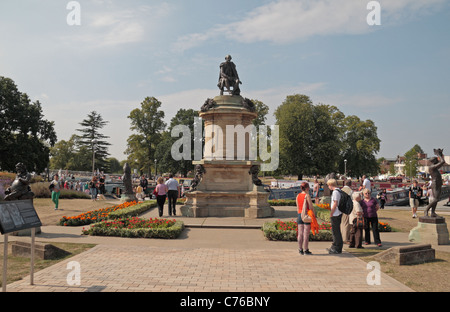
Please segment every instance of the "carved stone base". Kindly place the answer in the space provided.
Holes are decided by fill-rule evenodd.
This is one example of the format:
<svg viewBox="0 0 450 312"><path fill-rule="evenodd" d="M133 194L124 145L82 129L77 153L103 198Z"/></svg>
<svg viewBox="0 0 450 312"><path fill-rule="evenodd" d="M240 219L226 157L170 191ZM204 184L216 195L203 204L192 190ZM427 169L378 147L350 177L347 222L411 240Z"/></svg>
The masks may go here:
<svg viewBox="0 0 450 312"><path fill-rule="evenodd" d="M417 243L425 243L443 245L450 245L449 233L446 222L445 223L445 218L441 217L434 218L430 217L420 217L418 224L415 228L410 231L409 237L409 241Z"/></svg>

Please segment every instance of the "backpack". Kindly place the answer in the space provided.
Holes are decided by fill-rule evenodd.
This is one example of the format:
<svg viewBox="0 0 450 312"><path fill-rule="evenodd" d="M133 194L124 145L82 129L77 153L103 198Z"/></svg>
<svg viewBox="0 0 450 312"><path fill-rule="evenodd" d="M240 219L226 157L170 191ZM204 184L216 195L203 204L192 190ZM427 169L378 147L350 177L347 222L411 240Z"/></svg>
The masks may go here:
<svg viewBox="0 0 450 312"><path fill-rule="evenodd" d="M353 203L352 199L348 194L343 191L339 189L336 190L341 194L340 199L340 200L338 204L338 209L343 213L348 215L351 214L351 213L353 209Z"/></svg>
<svg viewBox="0 0 450 312"><path fill-rule="evenodd" d="M54 188L56 186L52 183L50 183L49 188L49 189L51 192Z"/></svg>

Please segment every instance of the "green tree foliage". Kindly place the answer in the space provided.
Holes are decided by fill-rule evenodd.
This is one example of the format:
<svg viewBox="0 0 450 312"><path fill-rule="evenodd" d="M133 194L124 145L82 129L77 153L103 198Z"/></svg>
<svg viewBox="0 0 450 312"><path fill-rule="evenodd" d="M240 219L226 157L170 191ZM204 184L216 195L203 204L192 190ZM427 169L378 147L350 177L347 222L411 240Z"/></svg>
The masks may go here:
<svg viewBox="0 0 450 312"><path fill-rule="evenodd" d="M12 79L0 76L0 170L14 171L16 163L20 161L26 165L29 171L42 172L48 166L50 150L50 147L56 143L57 139L54 129L54 123L44 119L41 105L39 101L32 102L26 93L21 93Z"/></svg>
<svg viewBox="0 0 450 312"><path fill-rule="evenodd" d="M418 168L418 161L420 160L418 156L419 154L423 154L424 152L422 148L417 144L405 153L405 170L406 176L413 177L417 176Z"/></svg>
<svg viewBox="0 0 450 312"><path fill-rule="evenodd" d="M303 175L327 174L335 169L339 155L340 148L339 133L339 119L342 115L336 107L321 104L315 106L307 95L295 94L287 97L283 104L278 107L275 113L280 132L280 169L285 173L289 173L297 175L300 180Z"/></svg>
<svg viewBox="0 0 450 312"><path fill-rule="evenodd" d="M127 148L124 154L128 155L128 159L131 167L133 163L139 166L138 170L142 172L148 172L148 175L151 176L151 170L155 157L155 151L162 138L162 133L167 125L163 120L165 116L165 112L160 110L162 103L153 97L146 97L141 104L141 108L134 109L128 117L131 121L131 125L130 129L136 133L130 136L127 141Z"/></svg>
<svg viewBox="0 0 450 312"><path fill-rule="evenodd" d="M360 177L365 174L368 175L375 175L381 170L375 156L379 151L381 142L377 135L377 128L372 120L361 121L359 117L351 115L344 118L342 126L342 139L343 146L342 156L339 165L340 172L344 172L344 159L347 159L347 171L349 176Z"/></svg>
<svg viewBox="0 0 450 312"><path fill-rule="evenodd" d="M199 117L198 112L192 109L180 109L172 119L168 131L164 133L160 144L157 146L155 155L158 160L158 166L161 172L180 173L185 176L187 175L189 171L192 171L194 167L192 163L194 159L194 140L196 139L194 136L194 122L196 117ZM172 158L171 151L172 147L175 142L181 138L177 137L173 138L171 135L173 128L179 125L183 125L188 126L191 134L191 142L190 159L177 161Z"/></svg>
<svg viewBox="0 0 450 312"><path fill-rule="evenodd" d="M370 120L362 121L356 116L345 116L339 109L334 106L322 104L314 105L307 95L296 94L287 97L285 101L278 107L275 113L280 132L280 173L298 175L299 180L304 175L325 175L332 172L344 173L344 159L347 159L347 172L352 176L360 176L364 174L376 174L379 169L375 155L379 151L380 145L375 124Z"/></svg>
<svg viewBox="0 0 450 312"><path fill-rule="evenodd" d="M84 152L90 148L91 154L91 158L94 151L95 153L95 167L101 171L108 171L108 164L106 160L108 155L109 157L108 148L111 144L105 140L110 137L104 135L99 131L108 124L108 121L103 120L103 118L100 114L93 110L80 124L82 128L76 130L82 134L78 136L76 143L79 152ZM91 167L92 165L92 157L91 159Z"/></svg>

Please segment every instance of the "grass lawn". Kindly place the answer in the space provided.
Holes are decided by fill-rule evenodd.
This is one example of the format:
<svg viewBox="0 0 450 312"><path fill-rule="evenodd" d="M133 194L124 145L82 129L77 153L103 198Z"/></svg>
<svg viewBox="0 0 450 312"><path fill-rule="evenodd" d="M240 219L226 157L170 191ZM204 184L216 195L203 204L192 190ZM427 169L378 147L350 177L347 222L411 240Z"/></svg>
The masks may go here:
<svg viewBox="0 0 450 312"><path fill-rule="evenodd" d="M55 211L53 202L49 199L38 198L33 201L36 210L41 221L44 226L52 225L56 225L62 216L70 216L77 215L84 212L112 206L120 201L110 200L106 201L102 200L93 201L90 199L59 199L59 209ZM9 246L8 264L7 271L7 284L22 279L30 274L30 259L25 257L13 257L11 253L11 247ZM53 245L69 252L71 254L63 258L52 260L41 260L35 257L35 272L83 252L95 246L96 245L90 244L52 243ZM1 242L0 247L0 270L3 270L3 245ZM0 284L2 282L0 278Z"/></svg>
<svg viewBox="0 0 450 312"><path fill-rule="evenodd" d="M436 251L436 256L434 261L422 264L406 265L401 266L383 262L381 262L381 270L385 273L414 290L421 292L446 292L450 291L450 253L446 252ZM419 219L412 219L410 211L398 210L380 210L378 214L380 222L388 222L395 231L407 233L417 225ZM376 261L373 256L382 250L375 248L372 249L365 246L365 249L345 249L349 252L367 262ZM446 222L449 227L450 223Z"/></svg>

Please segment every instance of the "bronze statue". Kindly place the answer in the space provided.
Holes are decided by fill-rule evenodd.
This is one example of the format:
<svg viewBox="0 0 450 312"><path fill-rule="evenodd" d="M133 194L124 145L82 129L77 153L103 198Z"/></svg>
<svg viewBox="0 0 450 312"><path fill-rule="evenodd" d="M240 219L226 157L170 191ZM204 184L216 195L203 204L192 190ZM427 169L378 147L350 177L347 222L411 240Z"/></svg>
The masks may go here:
<svg viewBox="0 0 450 312"><path fill-rule="evenodd" d="M133 189L132 186L131 169L128 163L125 163L124 167L123 168L124 174L122 178L123 184L124 182L125 194L128 195L134 195Z"/></svg>
<svg viewBox="0 0 450 312"><path fill-rule="evenodd" d="M262 185L262 181L258 178L259 170L260 172L260 167L257 165L252 165L248 173L252 175L252 180L253 184L257 186L261 186Z"/></svg>
<svg viewBox="0 0 450 312"><path fill-rule="evenodd" d="M196 165L195 168L195 176L191 184L189 192L191 192L197 190L197 188L202 179L203 176L206 172L205 168L201 165Z"/></svg>
<svg viewBox="0 0 450 312"><path fill-rule="evenodd" d="M28 173L26 168L24 164L19 162L16 166L16 170L17 174L15 179L12 184L5 192L5 196L4 200L7 201L33 199L34 194L31 190L30 186L31 178L31 174Z"/></svg>
<svg viewBox="0 0 450 312"><path fill-rule="evenodd" d="M443 183L441 174L440 174L439 170L445 163L443 152L443 149L434 149L434 154L439 157L434 157L430 160L433 165L429 167L429 172L432 180L431 189L434 197L433 201L429 203L425 210L425 216L428 217L430 208L431 209L431 213L430 217L436 218L439 216L435 212L437 204L441 197L442 187Z"/></svg>
<svg viewBox="0 0 450 312"><path fill-rule="evenodd" d="M203 106L201 107L201 111L204 112L206 112L213 108L213 107L217 105L217 103L212 99L208 98L205 102Z"/></svg>
<svg viewBox="0 0 450 312"><path fill-rule="evenodd" d="M224 89L226 86L228 92L234 95L240 95L240 90L239 85L243 83L239 79L235 64L231 61L232 57L228 54L225 58L226 62L220 63L220 73L218 86L221 91L219 95L223 95ZM233 89L231 92L231 86Z"/></svg>

